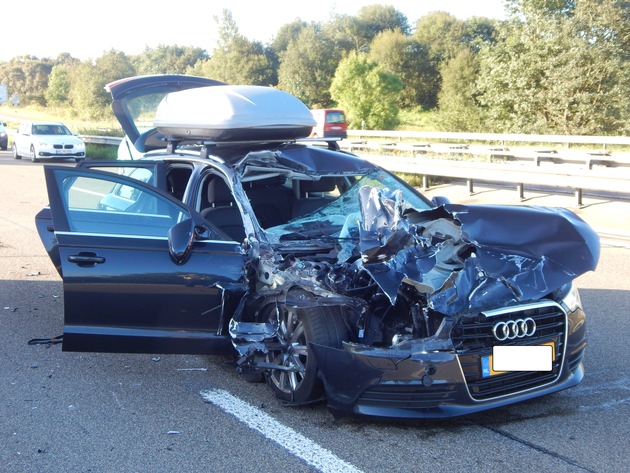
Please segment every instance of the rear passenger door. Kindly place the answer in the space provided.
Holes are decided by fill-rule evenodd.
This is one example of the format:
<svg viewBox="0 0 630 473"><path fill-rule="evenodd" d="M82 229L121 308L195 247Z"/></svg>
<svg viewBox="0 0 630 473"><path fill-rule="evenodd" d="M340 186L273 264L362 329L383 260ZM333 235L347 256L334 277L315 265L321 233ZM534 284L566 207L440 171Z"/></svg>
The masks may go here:
<svg viewBox="0 0 630 473"><path fill-rule="evenodd" d="M185 192L188 187L189 182L193 169L193 164L184 162L155 161L145 160L125 160L115 161L93 160L83 160L76 167L105 171L132 178L156 187L161 190L168 193L179 200L184 201Z"/></svg>
<svg viewBox="0 0 630 473"><path fill-rule="evenodd" d="M168 234L175 225L193 218L200 223L201 217L188 207L171 196L139 180L109 172L58 166L45 166L45 173L55 236L58 242L64 290L64 326L63 349L70 351L161 353L208 353L229 348L225 312L232 301L227 300L223 288L230 288L233 297L242 288L246 254L237 244L219 233L208 230L202 239L196 238L186 260L178 263L172 256Z"/></svg>
<svg viewBox="0 0 630 473"><path fill-rule="evenodd" d="M165 168L164 163L160 161L138 160L117 161L103 160L83 160L77 164L76 168L85 169L90 169L110 172L120 176L126 176L140 181L153 186L161 190L166 191L166 185Z"/></svg>

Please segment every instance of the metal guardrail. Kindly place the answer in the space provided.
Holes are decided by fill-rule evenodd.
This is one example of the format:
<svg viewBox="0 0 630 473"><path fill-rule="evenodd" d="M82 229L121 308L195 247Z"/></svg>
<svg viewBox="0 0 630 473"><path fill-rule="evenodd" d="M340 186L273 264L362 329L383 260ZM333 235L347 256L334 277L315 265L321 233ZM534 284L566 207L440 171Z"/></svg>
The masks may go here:
<svg viewBox="0 0 630 473"><path fill-rule="evenodd" d="M524 185L528 184L570 188L574 190L578 206L583 206L582 195L584 189L625 193L630 193L630 151L610 151L607 146L630 147L630 137L499 134L483 133L415 132L348 130L349 139L341 142L343 148L361 155L390 170L423 175L424 188L428 187L429 176L453 177L466 179L469 190L472 194L474 180L516 183L520 199L524 199ZM592 149L571 149L571 145L594 145ZM461 160L465 156L473 156L475 161ZM533 163L532 168L522 163ZM453 159L439 159L446 156ZM426 159L429 155L435 159Z"/></svg>
<svg viewBox="0 0 630 473"><path fill-rule="evenodd" d="M428 188L428 176L437 176L466 179L469 192L473 193L473 181L504 182L516 184L520 200L524 199L524 184L568 188L574 190L578 207L583 205L582 195L584 189L623 193L630 193L630 172L621 172L613 169L601 168L596 170L566 166L530 166L513 163L486 163L470 161L460 161L413 157L360 154L363 158L391 171L422 175L424 188Z"/></svg>
<svg viewBox="0 0 630 473"><path fill-rule="evenodd" d="M577 206L583 206L582 195L584 189L626 193L630 193L630 153L612 153L605 150L606 144L630 145L630 137L581 137L542 135L512 135L430 132L362 131L348 131L350 139L341 141L340 146L391 171L422 175L424 188L428 188L430 176L461 178L467 181L469 192L473 192L474 181L503 182L516 184L520 199L524 198L524 184L569 188L574 190ZM503 144L508 142L551 143L561 143L567 145L573 143L602 145L604 150L559 150L538 147L532 148L509 148ZM123 139L119 137L82 135L81 139L88 143L118 146ZM484 157L486 162L459 160L452 160L424 157L428 154L449 156L466 154ZM460 143L415 143L403 142L401 138L415 138L419 137L456 141ZM351 139L355 136L395 138L399 141L371 142ZM500 143L491 145L473 145L460 142L466 139ZM542 163L553 163L553 166L541 166ZM522 163L527 161L532 162L534 167ZM380 154L372 154L376 150Z"/></svg>
<svg viewBox="0 0 630 473"><path fill-rule="evenodd" d="M520 160L531 161L537 165L543 162L585 164L590 168L596 165L602 165L610 167L621 166L630 166L630 151L610 151L606 149L606 143L612 143L623 146L630 138L620 137L569 137L551 136L557 140L564 139L565 147L560 149L544 145L548 142L538 143L536 147L530 144L535 142L532 136L544 137L540 135L503 135L481 134L440 133L444 139L460 138L470 136L474 136L478 140L491 136L502 141L491 144L477 144L463 143L463 138L454 143L441 141L435 142L415 142L401 141L404 135L415 136L439 135L435 133L426 133L402 132L395 141L352 139L342 141L341 146L350 151L395 152L399 154L421 155L435 153L456 155L461 154L480 156L485 156L488 161L497 160ZM591 140L600 145L602 149L570 149L568 142L590 143ZM391 134L395 132L370 132L373 136L382 138L382 134ZM505 138L511 137L511 142L519 144L507 146ZM522 136L531 138L527 141L516 141Z"/></svg>
<svg viewBox="0 0 630 473"><path fill-rule="evenodd" d="M393 131L359 130L347 130L349 139L378 138L385 138L399 140L405 139L422 140L454 141L491 142L504 146L508 143L550 143L561 144L568 148L574 144L582 144L601 145L604 150L609 145L630 146L630 137L622 136L583 136L561 135L517 134L475 133L443 132Z"/></svg>
<svg viewBox="0 0 630 473"><path fill-rule="evenodd" d="M372 142L349 140L341 142L341 146L345 149L352 152L378 152L382 154L389 154L418 156L430 154L459 155L470 155L484 158L487 162L500 161L529 161L538 166L545 162L557 164L581 164L591 169L595 166L618 167L630 167L630 152L612 152L604 150L591 150L559 149L540 147L526 148L516 147L473 145L458 143L454 144L444 143L434 143L428 144L412 143Z"/></svg>
<svg viewBox="0 0 630 473"><path fill-rule="evenodd" d="M86 143L107 145L118 146L123 138L120 137L108 136L80 135L78 137Z"/></svg>

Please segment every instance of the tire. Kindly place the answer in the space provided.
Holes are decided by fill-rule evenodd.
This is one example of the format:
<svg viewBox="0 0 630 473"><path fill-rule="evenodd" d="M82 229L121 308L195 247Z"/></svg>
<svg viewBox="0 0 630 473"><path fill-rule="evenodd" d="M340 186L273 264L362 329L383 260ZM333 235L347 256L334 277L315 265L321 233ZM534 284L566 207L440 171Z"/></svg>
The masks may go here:
<svg viewBox="0 0 630 473"><path fill-rule="evenodd" d="M268 352L267 362L292 368L294 371L271 370L267 377L267 381L276 397L284 401L299 404L309 403L323 399L324 391L324 386L318 375L318 367L308 343L313 343L334 347L341 347L343 339L347 339L347 328L340 308L332 307L311 307L303 309L279 308L279 340L283 349ZM271 317L276 318L275 309Z"/></svg>
<svg viewBox="0 0 630 473"><path fill-rule="evenodd" d="M21 159L21 157L18 153L16 144L14 143L13 142L12 148L13 154L13 158L16 159Z"/></svg>
<svg viewBox="0 0 630 473"><path fill-rule="evenodd" d="M30 152L30 157L31 161L35 163L39 161L36 156L36 154L35 149L33 145L31 145Z"/></svg>

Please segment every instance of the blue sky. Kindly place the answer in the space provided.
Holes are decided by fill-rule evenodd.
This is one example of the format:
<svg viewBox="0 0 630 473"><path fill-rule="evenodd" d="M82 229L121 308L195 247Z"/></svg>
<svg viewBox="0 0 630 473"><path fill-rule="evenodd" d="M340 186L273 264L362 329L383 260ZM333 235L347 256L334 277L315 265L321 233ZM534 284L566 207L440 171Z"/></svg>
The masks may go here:
<svg viewBox="0 0 630 473"><path fill-rule="evenodd" d="M381 1L357 0L324 0L303 2L296 0L232 0L228 2L212 0L109 0L99 3L82 0L31 0L27 3L11 0L3 3L2 38L0 49L0 62L19 55L30 54L40 57L55 57L63 51L81 59L96 58L111 48L138 55L146 46L154 47L160 44L201 47L211 52L217 37L214 18L224 8L231 10L240 32L249 38L267 43L282 25L298 18L307 21L325 21L333 13L355 15L361 7L374 4L392 5L406 15L411 24L430 11L446 11L462 19L474 16L503 18L503 0L442 0L438 2L423 0L385 0Z"/></svg>

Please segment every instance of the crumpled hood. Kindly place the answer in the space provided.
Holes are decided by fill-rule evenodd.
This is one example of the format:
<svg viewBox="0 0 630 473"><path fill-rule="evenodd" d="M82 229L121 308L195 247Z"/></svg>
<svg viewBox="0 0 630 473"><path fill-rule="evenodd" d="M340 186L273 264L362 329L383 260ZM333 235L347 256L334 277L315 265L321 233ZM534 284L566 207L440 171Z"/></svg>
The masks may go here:
<svg viewBox="0 0 630 473"><path fill-rule="evenodd" d="M400 285L404 283L412 285L420 292L426 294L430 308L448 315L494 308L518 302L537 300L567 284L581 274L596 268L600 249L599 238L592 228L576 215L567 209L521 206L472 206L448 204L426 211L407 210L403 215L399 190L388 193L366 185L360 192L362 219L360 248L363 266L394 304Z"/></svg>

